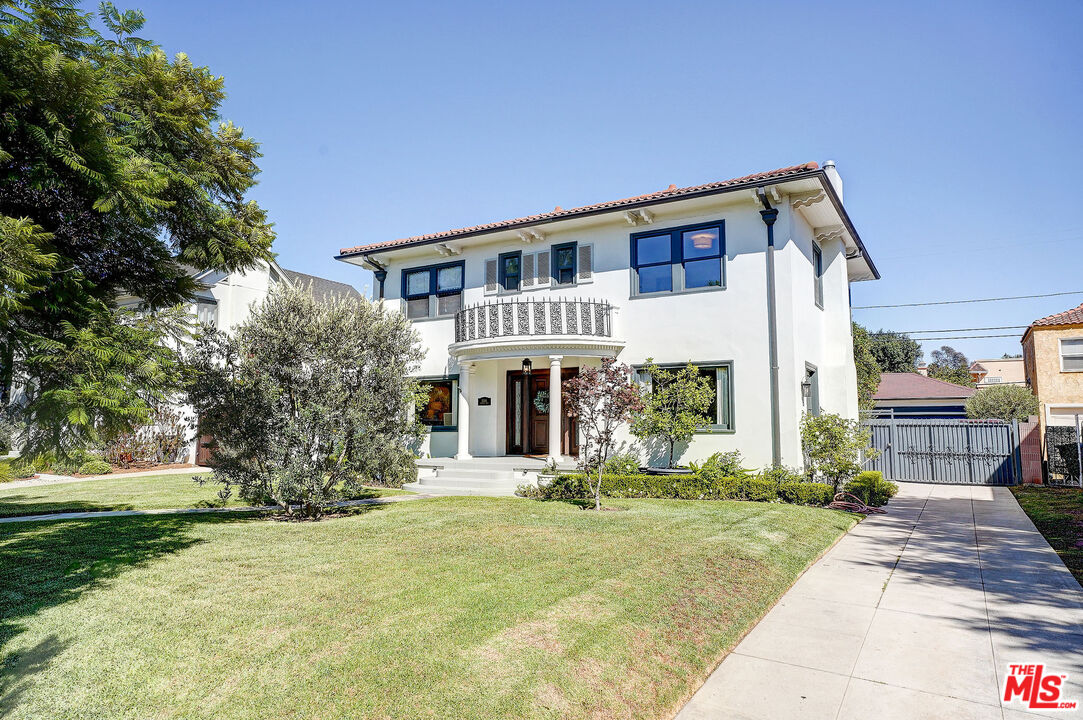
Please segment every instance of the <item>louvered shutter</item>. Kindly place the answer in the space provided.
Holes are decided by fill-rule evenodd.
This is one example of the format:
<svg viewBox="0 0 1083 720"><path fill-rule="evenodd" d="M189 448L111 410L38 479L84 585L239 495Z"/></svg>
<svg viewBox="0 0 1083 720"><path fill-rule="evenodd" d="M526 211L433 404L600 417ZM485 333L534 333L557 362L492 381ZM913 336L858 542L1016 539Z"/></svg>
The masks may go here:
<svg viewBox="0 0 1083 720"><path fill-rule="evenodd" d="M499 284L498 281L498 263L497 259L493 258L485 260L485 285L484 294L488 295L497 293Z"/></svg>
<svg viewBox="0 0 1083 720"><path fill-rule="evenodd" d="M522 273L521 280L521 285L523 289L527 289L532 288L535 284L535 253L523 253L521 261L521 269Z"/></svg>
<svg viewBox="0 0 1083 720"><path fill-rule="evenodd" d="M577 282L581 284L588 283L593 281L593 244L579 244L578 249L577 276Z"/></svg>
<svg viewBox="0 0 1083 720"><path fill-rule="evenodd" d="M537 252L537 278L536 283L540 286L550 284L550 278L551 268L550 261L551 255L549 250Z"/></svg>

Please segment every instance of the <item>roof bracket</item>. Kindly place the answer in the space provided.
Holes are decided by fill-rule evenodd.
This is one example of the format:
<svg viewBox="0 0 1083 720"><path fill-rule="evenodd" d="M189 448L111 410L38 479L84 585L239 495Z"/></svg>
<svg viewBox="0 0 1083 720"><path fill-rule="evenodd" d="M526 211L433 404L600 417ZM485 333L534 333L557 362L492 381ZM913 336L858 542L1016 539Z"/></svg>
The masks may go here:
<svg viewBox="0 0 1083 720"><path fill-rule="evenodd" d="M543 242L546 236L535 229L531 228L527 228L518 231L517 233L521 241L526 244L531 244L536 241L539 242Z"/></svg>
<svg viewBox="0 0 1083 720"><path fill-rule="evenodd" d="M647 225L653 223L654 219L653 213L646 209L635 209L624 212L624 216L628 224L635 226L642 225Z"/></svg>

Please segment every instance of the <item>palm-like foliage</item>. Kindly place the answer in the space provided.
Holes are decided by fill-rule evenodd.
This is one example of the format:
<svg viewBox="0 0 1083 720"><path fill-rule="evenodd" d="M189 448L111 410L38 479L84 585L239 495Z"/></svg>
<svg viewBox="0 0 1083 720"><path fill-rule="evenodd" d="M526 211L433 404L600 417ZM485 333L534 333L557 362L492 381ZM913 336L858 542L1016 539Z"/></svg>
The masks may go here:
<svg viewBox="0 0 1083 720"><path fill-rule="evenodd" d="M138 296L153 310L188 301L195 287L190 268L231 271L271 257L273 233L263 210L245 196L256 182L258 145L237 126L219 119L225 81L181 54L171 59L156 45L135 35L143 26L143 15L102 3L98 16L110 37L95 31L90 16L69 0L0 1L0 328L4 389L12 379L28 386L26 414L38 427L34 439L62 452L69 443L144 418L150 403L174 389L170 372L162 370L174 363L149 319L133 321L114 310L118 293Z"/></svg>

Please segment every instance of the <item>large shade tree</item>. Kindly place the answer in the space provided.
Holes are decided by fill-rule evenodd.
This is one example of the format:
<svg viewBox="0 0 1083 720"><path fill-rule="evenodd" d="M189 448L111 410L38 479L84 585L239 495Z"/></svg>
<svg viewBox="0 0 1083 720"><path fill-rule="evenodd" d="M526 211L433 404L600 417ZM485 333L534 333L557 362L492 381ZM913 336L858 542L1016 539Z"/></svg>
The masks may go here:
<svg viewBox="0 0 1083 720"><path fill-rule="evenodd" d="M223 79L180 54L171 59L156 44L136 36L145 22L142 15L103 3L97 16L106 33L98 33L90 15L66 0L28 0L0 3L0 353L5 391L13 384L27 389L21 407L29 423L28 449L64 452L95 438L101 429L141 422L177 388L171 351L162 342L169 329L116 309L120 294L138 297L153 311L187 301L195 288L191 269L235 270L271 257L272 231L264 210L245 196L256 181L258 144L218 114L225 96Z"/></svg>
<svg viewBox="0 0 1083 720"><path fill-rule="evenodd" d="M853 353L856 371L859 409L866 410L873 408L873 399L880 381L882 372L873 349L874 344L866 328L855 322L852 324L853 344Z"/></svg>
<svg viewBox="0 0 1083 720"><path fill-rule="evenodd" d="M895 373L915 372L917 364L923 354L920 344L905 334L888 330L881 329L870 334L870 349L881 371Z"/></svg>

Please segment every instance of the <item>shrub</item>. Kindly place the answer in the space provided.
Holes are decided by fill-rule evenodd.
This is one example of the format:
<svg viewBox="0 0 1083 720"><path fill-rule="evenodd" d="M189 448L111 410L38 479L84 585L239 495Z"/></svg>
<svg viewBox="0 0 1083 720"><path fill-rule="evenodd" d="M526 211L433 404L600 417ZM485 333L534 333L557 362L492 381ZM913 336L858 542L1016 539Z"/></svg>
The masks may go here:
<svg viewBox="0 0 1083 720"><path fill-rule="evenodd" d="M24 479L32 477L36 474L37 470L32 462L16 462L11 465L11 476L15 479Z"/></svg>
<svg viewBox="0 0 1083 720"><path fill-rule="evenodd" d="M742 467L742 457L740 451L732 451L730 452L716 452L699 464L691 463L691 469L693 474L707 481L716 480L725 477L741 477L749 474L748 470Z"/></svg>
<svg viewBox="0 0 1083 720"><path fill-rule="evenodd" d="M833 488L830 484L824 483L800 481L788 481L780 484L778 493L781 500L788 503L807 505L825 505L831 502L835 493Z"/></svg>
<svg viewBox="0 0 1083 720"><path fill-rule="evenodd" d="M866 471L860 473L855 479L846 484L844 491L854 495L867 505L877 507L884 505L898 493L898 484L884 480L881 471Z"/></svg>
<svg viewBox="0 0 1083 720"><path fill-rule="evenodd" d="M78 473L84 475L98 475L107 474L112 471L112 466L104 460L99 458L93 458L80 465L78 469Z"/></svg>
<svg viewBox="0 0 1083 720"><path fill-rule="evenodd" d="M862 450L869 456L873 455L868 450L870 439L869 431L860 427L857 421L844 418L835 414L823 413L819 415L804 415L801 422L801 439L807 466L812 477L825 479L837 487L846 483L861 471L859 461Z"/></svg>
<svg viewBox="0 0 1083 720"><path fill-rule="evenodd" d="M629 452L612 455L605 463L603 467L605 474L620 475L630 475L639 473L639 459L637 455Z"/></svg>
<svg viewBox="0 0 1083 720"><path fill-rule="evenodd" d="M772 479L781 486L784 483L806 483L810 480L807 475L803 470L787 468L780 465L765 468L760 474L763 477Z"/></svg>
<svg viewBox="0 0 1083 720"><path fill-rule="evenodd" d="M965 405L968 418L976 419L999 419L1007 421L1017 420L1024 421L1039 412L1038 398L1029 388L1015 385L994 385L980 389L967 400Z"/></svg>

